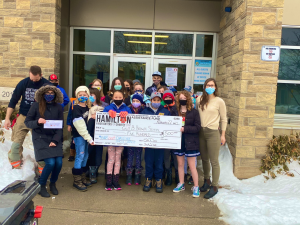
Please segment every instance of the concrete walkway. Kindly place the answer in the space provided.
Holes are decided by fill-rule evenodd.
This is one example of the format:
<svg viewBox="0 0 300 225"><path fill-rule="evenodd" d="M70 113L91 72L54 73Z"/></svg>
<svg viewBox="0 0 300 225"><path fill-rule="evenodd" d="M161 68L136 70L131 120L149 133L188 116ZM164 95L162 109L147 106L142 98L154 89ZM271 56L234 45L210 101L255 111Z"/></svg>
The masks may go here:
<svg viewBox="0 0 300 225"><path fill-rule="evenodd" d="M80 192L72 187L72 183L73 179L71 174L61 174L57 184L59 195L52 199L53 195L49 198L43 198L38 195L34 199L35 205L40 205L44 206L43 214L39 222L40 225L65 224L79 225L86 224L182 224L226 224L219 220L220 214L217 206L203 198L204 193L198 198L192 198L191 185L187 185L185 191L180 193L173 193L172 189L176 186L164 187L164 192L160 194L156 193L153 187L149 193L142 192L142 185L138 186L129 186L125 185L125 177L120 182L124 190L118 191L105 192L105 182L104 175L100 175L98 179L98 183L89 188L87 192Z"/></svg>

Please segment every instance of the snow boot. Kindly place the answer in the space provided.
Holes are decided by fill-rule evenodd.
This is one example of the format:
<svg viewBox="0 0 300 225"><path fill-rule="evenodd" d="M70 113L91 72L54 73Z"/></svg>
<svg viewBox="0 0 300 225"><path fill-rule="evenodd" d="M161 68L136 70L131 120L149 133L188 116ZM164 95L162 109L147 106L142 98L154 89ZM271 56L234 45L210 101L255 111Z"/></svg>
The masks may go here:
<svg viewBox="0 0 300 225"><path fill-rule="evenodd" d="M140 185L141 183L141 178L140 180L141 175L139 174L135 174L134 184L136 185Z"/></svg>
<svg viewBox="0 0 300 225"><path fill-rule="evenodd" d="M46 185L41 185L41 189L39 193L42 197L50 197L50 194L47 192Z"/></svg>
<svg viewBox="0 0 300 225"><path fill-rule="evenodd" d="M156 181L156 192L158 193L162 193L163 192L163 188L162 181L163 180L159 179L157 180Z"/></svg>
<svg viewBox="0 0 300 225"><path fill-rule="evenodd" d="M89 166L89 177L92 184L96 184L97 182L97 178L96 174L97 170L97 166Z"/></svg>
<svg viewBox="0 0 300 225"><path fill-rule="evenodd" d="M165 181L165 185L167 186L171 186L172 184L172 169L171 168L167 170L167 177Z"/></svg>
<svg viewBox="0 0 300 225"><path fill-rule="evenodd" d="M74 187L79 190L82 191L87 191L87 187L82 183L82 175L84 174L81 169L77 169L73 168L72 171L73 176L74 180L73 187Z"/></svg>
<svg viewBox="0 0 300 225"><path fill-rule="evenodd" d="M74 162L75 158L76 150L74 149L70 149L70 155L68 159L68 161L72 162L73 160Z"/></svg>
<svg viewBox="0 0 300 225"><path fill-rule="evenodd" d="M204 179L204 183L202 187L200 188L200 192L206 192L210 187L211 183L210 179Z"/></svg>
<svg viewBox="0 0 300 225"><path fill-rule="evenodd" d="M178 170L175 170L175 182L176 184L181 183L179 181L179 177Z"/></svg>
<svg viewBox="0 0 300 225"><path fill-rule="evenodd" d="M119 183L119 174L117 174L113 176L113 185L115 190L122 190L122 189Z"/></svg>
<svg viewBox="0 0 300 225"><path fill-rule="evenodd" d="M130 174L131 175L127 175L126 184L130 186L131 184L132 186L132 175Z"/></svg>
<svg viewBox="0 0 300 225"><path fill-rule="evenodd" d="M50 189L50 192L54 195L58 195L58 191L56 187L56 184L55 183L51 183L51 181L49 185Z"/></svg>
<svg viewBox="0 0 300 225"><path fill-rule="evenodd" d="M143 191L148 192L149 192L152 185L152 179L147 178L145 184L143 188Z"/></svg>
<svg viewBox="0 0 300 225"><path fill-rule="evenodd" d="M218 192L218 188L215 186L210 186L210 190L204 195L204 198L209 199L215 196Z"/></svg>
<svg viewBox="0 0 300 225"><path fill-rule="evenodd" d="M112 191L113 188L112 183L112 174L106 174L106 185L105 190L110 191Z"/></svg>
<svg viewBox="0 0 300 225"><path fill-rule="evenodd" d="M83 173L81 174L82 182L86 187L91 187L92 185L92 183L86 178L88 177L89 179L89 174L87 177L87 172L89 171L87 167L83 167L82 169Z"/></svg>

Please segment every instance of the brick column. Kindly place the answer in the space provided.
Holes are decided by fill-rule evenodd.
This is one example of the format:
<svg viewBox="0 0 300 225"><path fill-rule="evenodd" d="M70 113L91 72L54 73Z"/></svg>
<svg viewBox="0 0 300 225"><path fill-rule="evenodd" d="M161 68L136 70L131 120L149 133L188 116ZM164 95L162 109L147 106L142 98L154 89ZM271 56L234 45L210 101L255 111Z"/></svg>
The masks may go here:
<svg viewBox="0 0 300 225"><path fill-rule="evenodd" d="M41 67L44 75L46 77L53 73L59 73L60 30L60 18L61 0L0 0L0 87L15 87L18 81L27 76L30 65L37 65Z"/></svg>
<svg viewBox="0 0 300 225"><path fill-rule="evenodd" d="M247 178L260 174L259 167L261 163L261 158L267 150L266 146L273 134L273 123L275 106L279 62L265 62L260 60L261 48L264 45L275 45L279 46L281 42L282 17L284 0L223 0L220 26L221 30L219 39L217 69L217 81L220 88L221 97L225 100L228 111L228 116L231 120L226 133L227 142L230 150L234 158L234 173L239 178ZM225 13L224 9L227 5L232 7L232 13Z"/></svg>

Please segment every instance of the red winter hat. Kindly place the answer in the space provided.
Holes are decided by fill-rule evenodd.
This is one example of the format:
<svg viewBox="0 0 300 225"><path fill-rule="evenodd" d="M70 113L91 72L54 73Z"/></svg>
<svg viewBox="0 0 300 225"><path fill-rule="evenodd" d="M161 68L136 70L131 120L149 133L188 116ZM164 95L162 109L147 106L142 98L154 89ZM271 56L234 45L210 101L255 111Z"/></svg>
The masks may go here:
<svg viewBox="0 0 300 225"><path fill-rule="evenodd" d="M57 75L53 74L49 76L49 80L51 81L55 80L59 80L58 79Z"/></svg>
<svg viewBox="0 0 300 225"><path fill-rule="evenodd" d="M172 91L168 90L166 90L163 94L163 100L167 97L171 97L174 102L174 95Z"/></svg>

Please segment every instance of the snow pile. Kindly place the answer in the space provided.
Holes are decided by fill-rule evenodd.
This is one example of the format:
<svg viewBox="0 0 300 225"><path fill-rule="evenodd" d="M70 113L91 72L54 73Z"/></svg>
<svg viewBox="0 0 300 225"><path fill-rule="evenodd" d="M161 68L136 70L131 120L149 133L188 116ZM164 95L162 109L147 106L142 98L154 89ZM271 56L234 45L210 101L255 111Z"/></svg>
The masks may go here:
<svg viewBox="0 0 300 225"><path fill-rule="evenodd" d="M263 176L268 174L262 174L252 178L244 180L239 180L234 176L233 171L232 156L227 146L223 146L220 150L219 159L221 170L219 185L223 187L219 189L219 193L212 199L219 208L223 216L220 219L230 224L248 224L300 224L300 190L299 186L300 182L300 167L299 162L295 161L288 165L291 173L292 171L295 176L291 177L284 175L277 175L277 179L272 179L266 180Z"/></svg>

